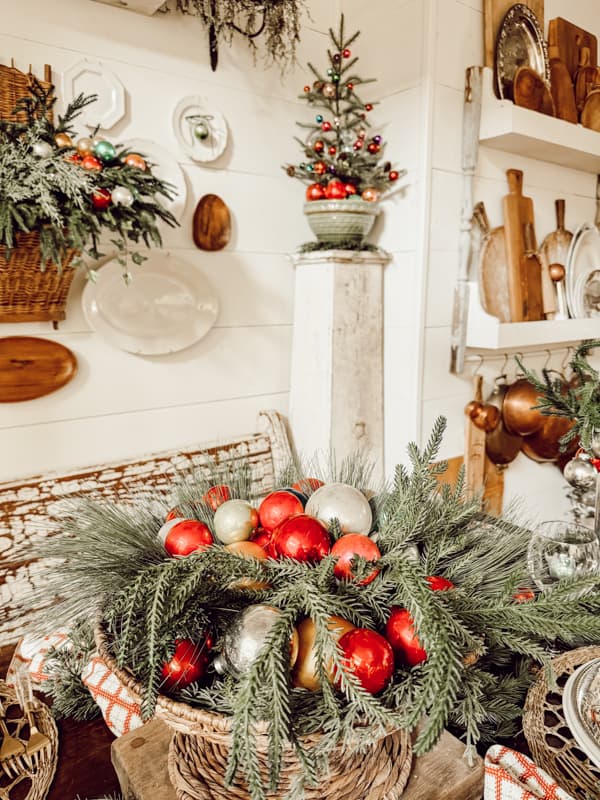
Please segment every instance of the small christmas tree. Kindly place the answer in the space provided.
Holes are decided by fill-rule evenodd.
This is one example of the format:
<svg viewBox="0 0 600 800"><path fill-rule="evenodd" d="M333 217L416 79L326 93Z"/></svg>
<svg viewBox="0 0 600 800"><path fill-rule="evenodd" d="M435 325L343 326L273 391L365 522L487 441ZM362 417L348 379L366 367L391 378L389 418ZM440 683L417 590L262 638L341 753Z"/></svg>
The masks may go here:
<svg viewBox="0 0 600 800"><path fill-rule="evenodd" d="M363 79L356 74L355 68L358 58L353 56L350 47L360 35L358 31L346 39L344 32L344 18L342 14L338 35L329 30L332 47L328 48L329 65L325 78L311 63L307 64L315 79L312 85L305 85L301 97L317 110L314 123L297 123L308 132L305 140L295 137L302 149L305 159L300 165L286 165L287 174L309 184L306 194L308 200L359 198L369 201L377 201L404 172L393 168L391 162L382 160L385 144L380 134L368 135L367 131L371 126L367 118L376 103L362 101L356 88L375 79Z"/></svg>

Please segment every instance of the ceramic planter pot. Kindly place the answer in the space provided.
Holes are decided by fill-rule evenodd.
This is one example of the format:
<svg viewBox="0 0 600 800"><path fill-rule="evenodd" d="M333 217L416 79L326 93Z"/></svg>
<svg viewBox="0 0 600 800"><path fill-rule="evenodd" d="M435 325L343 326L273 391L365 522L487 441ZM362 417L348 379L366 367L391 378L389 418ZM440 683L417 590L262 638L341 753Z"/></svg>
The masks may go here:
<svg viewBox="0 0 600 800"><path fill-rule="evenodd" d="M319 242L328 242L335 244L349 241L358 243L366 239L372 228L376 217L380 212L380 206L375 202L370 202L359 199L345 199L343 200L325 200L309 201L304 204L304 212L310 227Z"/></svg>

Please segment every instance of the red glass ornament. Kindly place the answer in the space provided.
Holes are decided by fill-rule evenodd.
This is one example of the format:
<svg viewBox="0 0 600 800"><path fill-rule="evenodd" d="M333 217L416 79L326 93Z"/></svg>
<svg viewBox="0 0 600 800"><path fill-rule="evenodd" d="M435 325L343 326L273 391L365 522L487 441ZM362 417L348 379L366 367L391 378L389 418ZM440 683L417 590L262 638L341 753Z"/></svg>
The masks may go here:
<svg viewBox="0 0 600 800"><path fill-rule="evenodd" d="M365 109L368 113L369 112L373 109L373 105L369 103L365 105Z"/></svg>
<svg viewBox="0 0 600 800"><path fill-rule="evenodd" d="M328 151L330 155L335 155L337 151L337 148L333 145L329 147Z"/></svg>
<svg viewBox="0 0 600 800"><path fill-rule="evenodd" d="M94 171L98 172L102 170L102 165L101 161L94 156L90 155L86 155L81 162L81 166L85 169L90 171Z"/></svg>
<svg viewBox="0 0 600 800"><path fill-rule="evenodd" d="M313 148L316 153L320 153L324 151L325 146L324 142L322 140L318 140L314 143Z"/></svg>
<svg viewBox="0 0 600 800"><path fill-rule="evenodd" d="M337 561L334 570L335 577L341 580L351 580L354 576L352 569L352 561L355 556L360 556L370 561L378 561L382 556L376 543L370 538L363 534L350 533L342 536L335 542L331 550L331 555L336 557ZM379 570L374 568L363 580L359 581L359 585L369 584L378 574Z"/></svg>
<svg viewBox="0 0 600 800"><path fill-rule="evenodd" d="M170 509L165 517L165 523L175 519L184 519L184 518L180 509L176 507Z"/></svg>
<svg viewBox="0 0 600 800"><path fill-rule="evenodd" d="M196 520L183 520L170 530L166 537L164 545L167 552L172 556L186 556L193 552L197 552L207 549L214 542L212 534L208 526L201 522Z"/></svg>
<svg viewBox="0 0 600 800"><path fill-rule="evenodd" d="M416 666L427 659L427 653L421 646L414 629L413 620L408 610L394 606L391 610L390 616L386 624L386 637L399 661L409 666Z"/></svg>
<svg viewBox="0 0 600 800"><path fill-rule="evenodd" d="M270 558L276 558L276 554L273 545L273 533L259 527L251 537L250 541L256 544L264 550Z"/></svg>
<svg viewBox="0 0 600 800"><path fill-rule="evenodd" d="M327 199L346 199L346 194L344 185L341 181L337 180L331 180L328 184L326 190L326 195Z"/></svg>
<svg viewBox="0 0 600 800"><path fill-rule="evenodd" d="M147 167L146 161L138 154L134 153L130 153L125 157L124 162L127 166L145 171Z"/></svg>
<svg viewBox="0 0 600 800"><path fill-rule="evenodd" d="M273 531L291 517L303 513L304 507L299 498L294 494L285 490L278 490L267 495L261 503L258 509L260 524L266 531Z"/></svg>
<svg viewBox="0 0 600 800"><path fill-rule="evenodd" d="M428 576L426 580L432 590L437 591L443 591L451 589L456 588L454 584L449 580L442 576Z"/></svg>
<svg viewBox="0 0 600 800"><path fill-rule="evenodd" d="M321 175L325 173L327 169L326 164L323 162L319 161L314 164L314 172L319 175Z"/></svg>
<svg viewBox="0 0 600 800"><path fill-rule="evenodd" d="M535 599L535 593L529 588L522 588L516 593L511 597L515 602L519 604L531 601Z"/></svg>
<svg viewBox="0 0 600 800"><path fill-rule="evenodd" d="M374 142L369 142L367 150L368 148L369 153L374 154L378 153L380 150L380 146Z"/></svg>
<svg viewBox="0 0 600 800"><path fill-rule="evenodd" d="M372 694L376 694L381 691L389 684L394 672L394 653L388 641L377 632L364 628L357 628L343 635L339 641L339 646L344 656L344 665L348 671L352 672L366 691Z"/></svg>
<svg viewBox="0 0 600 800"><path fill-rule="evenodd" d="M188 639L176 640L176 646L174 654L170 661L163 665L161 673L163 680L163 685L167 690L182 689L190 684L204 678L210 659L209 652L213 644L211 635L206 635L202 643L195 643Z"/></svg>
<svg viewBox="0 0 600 800"><path fill-rule="evenodd" d="M225 485L217 485L210 488L202 497L203 502L207 505L215 512L219 506L226 501L231 499L231 491L229 486Z"/></svg>
<svg viewBox="0 0 600 800"><path fill-rule="evenodd" d="M324 483L318 479L309 477L310 478L304 478L297 482L293 484L291 488L299 491L305 494L309 494L324 485Z"/></svg>
<svg viewBox="0 0 600 800"><path fill-rule="evenodd" d="M73 163L80 164L81 164L82 160L82 157L76 152L74 152L70 154L65 156L65 160Z"/></svg>
<svg viewBox="0 0 600 800"><path fill-rule="evenodd" d="M310 92L310 87L309 85L305 85L303 88L303 91L307 93Z"/></svg>
<svg viewBox="0 0 600 800"><path fill-rule="evenodd" d="M325 188L321 184L315 183L307 187L306 194L306 200L311 201L321 200L325 198Z"/></svg>
<svg viewBox="0 0 600 800"><path fill-rule="evenodd" d="M350 183L346 183L345 185L344 183L344 189L346 193L347 196L349 196L357 194L357 190L355 186L354 185Z"/></svg>
<svg viewBox="0 0 600 800"><path fill-rule="evenodd" d="M362 149L363 145L363 141L361 139L357 139L354 143L353 147L355 150L359 150Z"/></svg>
<svg viewBox="0 0 600 800"><path fill-rule="evenodd" d="M590 461L599 473L600 471L600 459L598 458L591 458Z"/></svg>
<svg viewBox="0 0 600 800"><path fill-rule="evenodd" d="M287 557L303 562L318 562L329 553L331 545L329 533L325 525L315 518L305 514L301 514L285 521L274 533L274 547L278 557Z"/></svg>
<svg viewBox="0 0 600 800"><path fill-rule="evenodd" d="M346 85L346 87L348 91L352 91L354 89L354 85L352 82L348 82Z"/></svg>
<svg viewBox="0 0 600 800"><path fill-rule="evenodd" d="M351 55L351 51L347 48L342 51L342 54L344 58L349 58Z"/></svg>
<svg viewBox="0 0 600 800"><path fill-rule="evenodd" d="M105 210L112 202L111 196L111 192L104 188L99 188L93 193L92 198L92 203L93 207L97 210Z"/></svg>
<svg viewBox="0 0 600 800"><path fill-rule="evenodd" d="M389 172L389 176L388 176L390 181L395 181L399 178L399 174L397 171L393 170Z"/></svg>
<svg viewBox="0 0 600 800"><path fill-rule="evenodd" d="M325 132L329 132L331 129L331 123L327 121L324 121L322 125L322 130Z"/></svg>

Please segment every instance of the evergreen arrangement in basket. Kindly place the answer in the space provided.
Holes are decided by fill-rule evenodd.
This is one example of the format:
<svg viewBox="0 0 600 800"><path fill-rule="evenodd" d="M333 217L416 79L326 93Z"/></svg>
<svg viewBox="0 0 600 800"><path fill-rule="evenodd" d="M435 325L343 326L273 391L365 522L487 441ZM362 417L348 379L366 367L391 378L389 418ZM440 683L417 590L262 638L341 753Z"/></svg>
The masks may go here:
<svg viewBox="0 0 600 800"><path fill-rule="evenodd" d="M139 264L145 259L139 247L161 246L158 222L173 226L178 223L161 202L173 197L172 187L153 174L151 166L140 154L134 154L103 139L84 137L73 144L73 123L84 107L96 100L95 96L78 96L54 125L51 112L55 102L54 91L32 78L30 94L20 99L10 119L0 119L0 269L35 267L41 272L54 265L59 269L68 266L76 255L87 254L94 260L102 257L101 242L109 237L112 249L117 248L126 276L128 259ZM24 249L28 250L27 265L22 263Z"/></svg>
<svg viewBox="0 0 600 800"><path fill-rule="evenodd" d="M96 634L109 663L137 688L146 718L157 712L178 729L201 738L211 718L228 753L225 781L246 787L253 800L260 800L278 788L290 750L297 761L297 776L285 790L297 798L321 779L330 753L367 751L392 731L411 731L424 720L414 747L418 754L432 748L446 725L462 733L470 749L478 742L511 736L519 729L525 694L537 671L556 651L600 640L600 575L563 579L551 591L535 592L527 573L526 554L530 531L509 519L487 516L479 499L465 496L462 478L454 486L438 482L447 465L435 463L446 421L439 419L425 448L409 447L410 467L398 465L392 483L373 488L369 465L357 458L323 468L292 463L266 498L255 497L249 463L235 470L216 463L181 478L170 497L157 497L154 505L122 506L85 501L60 518L65 532L47 543L42 555L52 557L43 598L48 605L56 593L62 600L44 612L46 624L101 619ZM267 605L270 623L250 627L247 620Z"/></svg>

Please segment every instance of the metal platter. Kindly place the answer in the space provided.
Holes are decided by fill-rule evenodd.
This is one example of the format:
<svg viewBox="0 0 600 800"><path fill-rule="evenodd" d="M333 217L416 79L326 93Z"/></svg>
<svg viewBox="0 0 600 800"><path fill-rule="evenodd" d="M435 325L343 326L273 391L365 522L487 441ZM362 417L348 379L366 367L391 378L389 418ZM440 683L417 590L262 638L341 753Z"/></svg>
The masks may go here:
<svg viewBox="0 0 600 800"><path fill-rule="evenodd" d="M596 767L600 767L600 729L590 716L590 701L593 696L592 684L598 682L600 659L595 659L582 665L571 675L564 688L562 698L562 703L565 719L573 737L583 752Z"/></svg>
<svg viewBox="0 0 600 800"><path fill-rule="evenodd" d="M523 4L516 4L511 7L505 16L499 30L496 44L495 65L495 77L498 96L502 99L513 100L513 83L515 74L520 67L526 66L532 69L549 85L550 78L547 48L539 20L532 10Z"/></svg>

